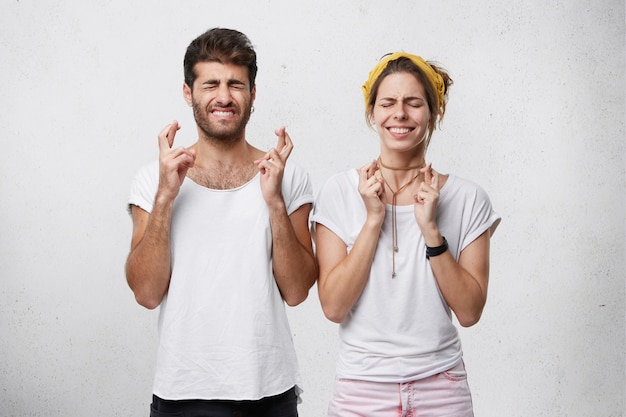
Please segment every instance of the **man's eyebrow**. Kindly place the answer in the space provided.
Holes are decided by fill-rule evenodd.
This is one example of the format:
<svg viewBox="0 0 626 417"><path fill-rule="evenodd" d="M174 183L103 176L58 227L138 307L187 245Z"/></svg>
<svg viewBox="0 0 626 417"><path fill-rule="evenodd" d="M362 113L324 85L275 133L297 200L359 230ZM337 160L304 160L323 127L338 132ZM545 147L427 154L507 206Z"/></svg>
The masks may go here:
<svg viewBox="0 0 626 417"><path fill-rule="evenodd" d="M229 79L227 83L228 83L228 85L244 85L247 84L243 81L236 79Z"/></svg>
<svg viewBox="0 0 626 417"><path fill-rule="evenodd" d="M221 79L211 78L205 80L200 84L205 85L218 85L221 83ZM235 85L245 86L246 82L243 81L238 79L230 79L225 83L230 86Z"/></svg>

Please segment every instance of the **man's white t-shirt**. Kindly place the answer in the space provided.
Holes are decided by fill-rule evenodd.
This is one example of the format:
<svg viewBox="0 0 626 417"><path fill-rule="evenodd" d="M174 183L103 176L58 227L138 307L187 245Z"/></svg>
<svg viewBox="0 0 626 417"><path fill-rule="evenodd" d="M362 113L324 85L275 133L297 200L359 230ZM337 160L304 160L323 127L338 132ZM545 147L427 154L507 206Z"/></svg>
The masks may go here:
<svg viewBox="0 0 626 417"><path fill-rule="evenodd" d="M282 393L299 383L298 365L283 301L273 275L272 264L272 238L268 209L261 192L259 174L237 189L215 190L203 187L186 177L175 201L171 226L171 240L172 271L169 290L160 307L159 324L159 342L153 394L168 400L197 399L254 400ZM314 200L308 175L297 166L287 163L283 178L282 191L288 215ZM153 163L139 171L131 188L129 203L151 213L158 184L158 163Z"/></svg>

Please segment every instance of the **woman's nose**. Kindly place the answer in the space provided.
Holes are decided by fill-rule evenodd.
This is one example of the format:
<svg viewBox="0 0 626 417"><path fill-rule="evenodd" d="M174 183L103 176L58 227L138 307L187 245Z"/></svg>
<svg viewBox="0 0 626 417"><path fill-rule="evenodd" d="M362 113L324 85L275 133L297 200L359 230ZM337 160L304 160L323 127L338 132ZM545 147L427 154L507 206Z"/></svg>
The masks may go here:
<svg viewBox="0 0 626 417"><path fill-rule="evenodd" d="M394 118L402 120L407 118L407 113L404 107L404 105L398 105L394 113Z"/></svg>

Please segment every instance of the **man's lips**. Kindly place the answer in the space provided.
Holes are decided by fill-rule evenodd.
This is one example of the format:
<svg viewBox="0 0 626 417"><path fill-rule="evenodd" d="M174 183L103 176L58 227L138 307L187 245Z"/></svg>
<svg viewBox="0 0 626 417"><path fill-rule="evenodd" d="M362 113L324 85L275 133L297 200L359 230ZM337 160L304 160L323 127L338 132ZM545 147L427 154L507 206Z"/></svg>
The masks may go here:
<svg viewBox="0 0 626 417"><path fill-rule="evenodd" d="M213 109L211 112L212 115L219 117L230 117L236 114L235 113L233 110L216 109Z"/></svg>

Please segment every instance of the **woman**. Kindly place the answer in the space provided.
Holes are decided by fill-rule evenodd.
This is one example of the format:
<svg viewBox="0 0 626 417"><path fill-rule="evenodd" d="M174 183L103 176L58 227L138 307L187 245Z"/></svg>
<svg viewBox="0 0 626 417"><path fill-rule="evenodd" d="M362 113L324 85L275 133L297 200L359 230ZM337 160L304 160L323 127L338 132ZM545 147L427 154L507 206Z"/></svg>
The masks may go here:
<svg viewBox="0 0 626 417"><path fill-rule="evenodd" d="M375 127L380 139L380 156L357 171L352 170L332 176L320 191L312 219L316 227L316 245L320 271L318 290L324 313L329 319L340 324L341 343L337 363L335 388L328 416L410 416L415 414L434 416L473 416L472 401L466 378L459 335L452 321L452 310L462 326L471 326L479 320L486 300L489 269L489 242L501 218L493 211L488 197L480 187L456 176L439 173L426 163L425 154L433 132L445 113L448 90L453 81L443 69L417 56L405 53L395 53L385 57L371 72L363 87L368 125Z"/></svg>

